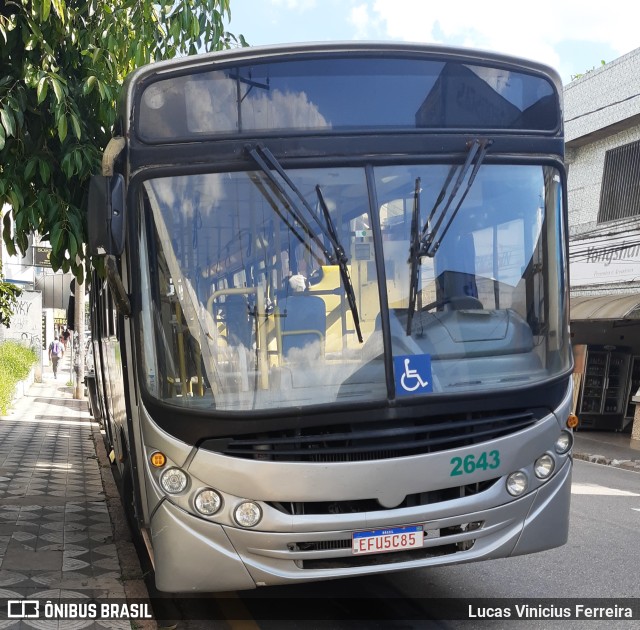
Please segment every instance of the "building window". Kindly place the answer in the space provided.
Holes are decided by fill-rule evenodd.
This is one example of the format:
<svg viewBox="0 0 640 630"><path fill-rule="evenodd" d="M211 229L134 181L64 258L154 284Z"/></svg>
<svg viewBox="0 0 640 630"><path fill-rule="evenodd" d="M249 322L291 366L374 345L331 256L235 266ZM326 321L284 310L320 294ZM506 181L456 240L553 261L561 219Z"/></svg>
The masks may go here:
<svg viewBox="0 0 640 630"><path fill-rule="evenodd" d="M602 223L627 218L640 216L640 140L606 151L605 158L600 203L597 223Z"/></svg>

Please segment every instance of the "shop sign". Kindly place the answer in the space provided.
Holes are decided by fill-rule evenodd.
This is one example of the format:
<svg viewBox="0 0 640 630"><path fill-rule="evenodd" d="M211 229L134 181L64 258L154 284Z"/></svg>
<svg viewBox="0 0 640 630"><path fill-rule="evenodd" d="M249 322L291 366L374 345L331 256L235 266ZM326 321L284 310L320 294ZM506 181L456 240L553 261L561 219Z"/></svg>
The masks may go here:
<svg viewBox="0 0 640 630"><path fill-rule="evenodd" d="M42 267L51 267L50 256L51 252L51 248L38 246L34 248L34 265Z"/></svg>
<svg viewBox="0 0 640 630"><path fill-rule="evenodd" d="M640 281L640 232L634 231L590 239L576 240L570 242L570 274L572 287L590 285Z"/></svg>

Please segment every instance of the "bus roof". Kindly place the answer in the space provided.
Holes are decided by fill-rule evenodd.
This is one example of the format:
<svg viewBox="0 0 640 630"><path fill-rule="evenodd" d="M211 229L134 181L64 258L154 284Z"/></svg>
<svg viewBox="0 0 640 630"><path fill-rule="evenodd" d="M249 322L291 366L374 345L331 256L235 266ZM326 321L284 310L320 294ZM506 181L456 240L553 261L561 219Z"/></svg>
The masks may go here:
<svg viewBox="0 0 640 630"><path fill-rule="evenodd" d="M320 41L254 46L231 49L175 58L148 64L137 69L128 75L125 81L126 86L138 82L151 75L159 75L177 70L194 70L208 64L265 60L273 56L284 58L301 54L326 53L348 53L352 52L388 54L410 53L445 58L462 62L485 62L490 65L496 64L518 68L522 71L546 75L556 86L561 94L562 84L559 73L551 66L529 59L481 49L421 43L380 41Z"/></svg>

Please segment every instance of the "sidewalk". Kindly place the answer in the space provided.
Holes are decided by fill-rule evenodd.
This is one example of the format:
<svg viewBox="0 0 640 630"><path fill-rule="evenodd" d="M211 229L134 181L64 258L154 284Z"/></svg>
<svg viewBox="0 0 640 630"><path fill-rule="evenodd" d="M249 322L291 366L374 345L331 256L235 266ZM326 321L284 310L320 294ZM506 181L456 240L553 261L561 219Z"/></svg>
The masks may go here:
<svg viewBox="0 0 640 630"><path fill-rule="evenodd" d="M98 424L89 416L86 400L74 400L70 379L70 359L66 355L61 362L56 381L49 366L43 369L43 383L34 383L5 416L0 416L0 598L23 598L56 600L67 597L76 601L90 598L103 599L148 598L135 552L113 480ZM0 621L0 627L23 628L94 628L132 628L130 621ZM135 621L136 628L154 628L156 623Z"/></svg>
<svg viewBox="0 0 640 630"><path fill-rule="evenodd" d="M575 458L632 470L640 472L640 440L632 439L630 434L623 433L586 430L578 430L574 435L575 440L573 451Z"/></svg>

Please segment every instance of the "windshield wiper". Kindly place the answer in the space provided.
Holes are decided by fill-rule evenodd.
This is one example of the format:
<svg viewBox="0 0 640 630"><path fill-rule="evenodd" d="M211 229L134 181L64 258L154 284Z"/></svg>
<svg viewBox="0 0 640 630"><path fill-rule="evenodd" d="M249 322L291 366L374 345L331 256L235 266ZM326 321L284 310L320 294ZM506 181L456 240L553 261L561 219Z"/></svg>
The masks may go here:
<svg viewBox="0 0 640 630"><path fill-rule="evenodd" d="M421 243L421 255L434 256L466 197L474 181L478 171L483 162L489 147L494 142L486 138L482 139L477 138L472 141L464 164L460 170L458 176L448 199L431 231L429 231L429 223L437 207L444 196L455 171L456 167L450 171L444 186L429 217L422 230L420 239ZM452 213L448 215L449 210L474 160L475 164L466 185ZM445 218L447 218L446 224L440 234L440 229Z"/></svg>
<svg viewBox="0 0 640 630"><path fill-rule="evenodd" d="M465 162L461 168L456 164L451 167L444 183L421 231L419 233L420 197L420 178L416 179L414 194L414 203L411 227L411 240L409 252L410 274L409 301L406 334L410 336L413 316L418 290L418 279L420 262L423 256L433 257L438 249L455 218L471 187L487 153L489 147L493 142L492 140L475 138L470 144ZM451 183L459 168L458 175L445 205L442 209L432 229L430 227L437 210L444 199ZM451 214L449 211L472 164L473 168L469 176L465 187ZM445 217L446 222L441 230Z"/></svg>
<svg viewBox="0 0 640 630"><path fill-rule="evenodd" d="M316 261L320 265L324 264L324 259L318 255L314 249L309 246L308 239L305 239L304 235L296 224L296 216L294 213L292 221L286 209L287 205L282 203L282 199L278 197L273 191L266 186L264 181L257 177L257 173L249 176L251 181L265 198L271 207L290 231L301 244L306 247L309 253ZM281 212L280 205L284 205L285 210Z"/></svg>
<svg viewBox="0 0 640 630"><path fill-rule="evenodd" d="M407 314L407 324L406 333L409 337L411 333L412 320L415 307L418 290L418 275L421 258L420 252L421 248L418 226L420 215L420 202L421 178L417 177L415 181L413 208L411 227L411 240L409 253L410 273L409 302L409 308ZM444 197L444 192L441 192L441 196Z"/></svg>
<svg viewBox="0 0 640 630"><path fill-rule="evenodd" d="M307 236L315 243L322 252L327 260L334 264L336 262L333 256L326 248L323 241L319 237L300 211L294 200L271 170L275 170L300 200L324 232L326 231L315 215L313 210L304 197L269 150L258 144L255 148L248 148L248 153L268 179L270 183L280 196L286 209L293 217ZM283 218L287 225L294 233L301 240L290 223Z"/></svg>
<svg viewBox="0 0 640 630"><path fill-rule="evenodd" d="M316 193L325 217L326 227L320 220L316 213L297 186L290 178L272 153L265 146L258 145L248 149L248 153L266 176L284 201L287 209L308 236L321 250L330 264L338 265L356 330L359 343L363 341L354 291L347 267L348 258L338 238L337 232L319 187L316 185ZM309 215L315 222L322 233L331 244L334 251L333 255L327 248L315 232L292 197L287 191L280 180L274 175L273 171L277 172L279 176L299 200Z"/></svg>
<svg viewBox="0 0 640 630"><path fill-rule="evenodd" d="M357 335L358 340L361 344L363 341L355 295L352 282L349 275L347 264L348 258L342 245L339 240L335 226L319 185L316 185L316 193L326 221L328 231L330 235L329 239L334 249L342 280L346 295L352 315Z"/></svg>

